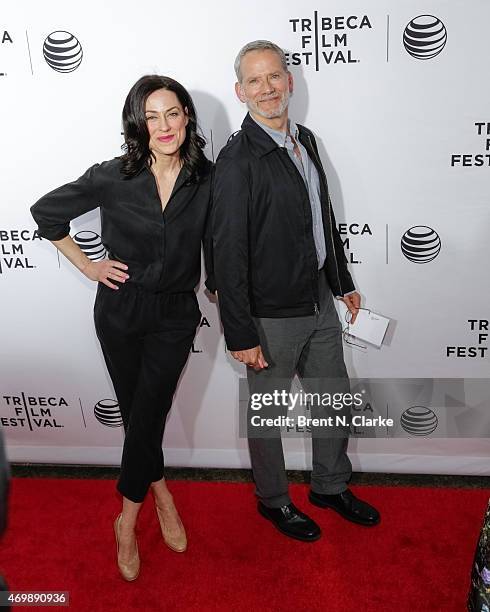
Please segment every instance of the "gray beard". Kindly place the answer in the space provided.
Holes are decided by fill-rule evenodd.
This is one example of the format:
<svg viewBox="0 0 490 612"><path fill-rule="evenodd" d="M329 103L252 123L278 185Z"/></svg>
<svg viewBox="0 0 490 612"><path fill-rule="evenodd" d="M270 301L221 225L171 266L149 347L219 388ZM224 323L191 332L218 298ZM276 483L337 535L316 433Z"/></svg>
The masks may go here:
<svg viewBox="0 0 490 612"><path fill-rule="evenodd" d="M264 118L268 119L272 119L280 117L284 112L288 106L290 97L290 92L286 91L283 95L283 97L279 106L276 110L267 112L260 109L256 103L247 100L246 104L249 110L258 115Z"/></svg>

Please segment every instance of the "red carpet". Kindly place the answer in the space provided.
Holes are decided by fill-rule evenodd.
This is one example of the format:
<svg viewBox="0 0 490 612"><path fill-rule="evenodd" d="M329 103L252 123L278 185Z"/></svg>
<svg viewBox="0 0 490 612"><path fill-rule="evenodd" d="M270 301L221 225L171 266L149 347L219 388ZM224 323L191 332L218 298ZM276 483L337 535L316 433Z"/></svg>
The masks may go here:
<svg viewBox="0 0 490 612"><path fill-rule="evenodd" d="M290 540L279 533L256 512L252 484L188 482L169 482L188 534L189 548L185 554L173 553L163 543L150 497L140 515L138 542L143 565L139 579L133 583L125 583L117 573L112 525L120 504L112 481L99 480L15 479L12 488L9 529L1 544L0 569L12 590L62 590L70 592L70 611L174 610L179 611L260 611L405 612L464 612L473 554L490 491L393 487L352 487L355 492L377 506L382 514L382 524L372 529L350 524L331 511L310 506L305 485L292 485L293 501L318 521L324 531L321 541L310 544Z"/></svg>

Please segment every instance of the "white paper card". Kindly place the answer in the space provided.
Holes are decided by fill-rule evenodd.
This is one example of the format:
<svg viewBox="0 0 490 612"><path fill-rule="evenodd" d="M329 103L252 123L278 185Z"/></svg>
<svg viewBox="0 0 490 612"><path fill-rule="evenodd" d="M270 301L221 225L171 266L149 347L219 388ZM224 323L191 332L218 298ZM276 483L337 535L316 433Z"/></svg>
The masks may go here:
<svg viewBox="0 0 490 612"><path fill-rule="evenodd" d="M359 339L374 345L380 348L387 330L390 319L366 309L360 309L354 324L349 324L348 333Z"/></svg>

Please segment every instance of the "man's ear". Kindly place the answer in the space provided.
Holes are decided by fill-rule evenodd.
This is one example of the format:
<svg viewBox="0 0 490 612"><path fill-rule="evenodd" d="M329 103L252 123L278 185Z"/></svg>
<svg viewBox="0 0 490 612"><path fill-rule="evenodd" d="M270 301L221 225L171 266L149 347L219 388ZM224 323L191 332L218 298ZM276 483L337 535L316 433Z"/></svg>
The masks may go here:
<svg viewBox="0 0 490 612"><path fill-rule="evenodd" d="M241 83L237 82L235 84L235 91L237 96L241 102L246 102L246 98L242 90L242 88Z"/></svg>
<svg viewBox="0 0 490 612"><path fill-rule="evenodd" d="M294 89L294 83L293 76L291 72L288 72L288 79L289 93L292 94Z"/></svg>

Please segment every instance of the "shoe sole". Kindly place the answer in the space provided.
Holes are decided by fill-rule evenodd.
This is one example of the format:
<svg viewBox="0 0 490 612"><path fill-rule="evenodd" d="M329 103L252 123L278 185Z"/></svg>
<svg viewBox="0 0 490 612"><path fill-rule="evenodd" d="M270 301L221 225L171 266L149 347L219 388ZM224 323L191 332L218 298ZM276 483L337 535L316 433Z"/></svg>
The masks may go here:
<svg viewBox="0 0 490 612"><path fill-rule="evenodd" d="M349 516L344 514L335 507L327 503L320 501L318 501L310 496L308 498L311 504L321 508L326 509L326 508L331 509L341 516L344 519L356 524L368 527L373 527L379 524L381 519L380 518L375 522L369 522L367 523L363 521L355 519Z"/></svg>
<svg viewBox="0 0 490 612"><path fill-rule="evenodd" d="M304 542L313 542L318 541L321 537L321 533L316 536L309 538L304 538L298 535L294 535L282 529L268 516L267 516L259 506L258 511L265 519L272 523L272 524L279 532L288 537Z"/></svg>
<svg viewBox="0 0 490 612"><path fill-rule="evenodd" d="M182 553L186 552L187 548L187 546L184 548L178 548L174 547L171 545L164 539L164 543L167 547L168 548L174 552L178 553Z"/></svg>

